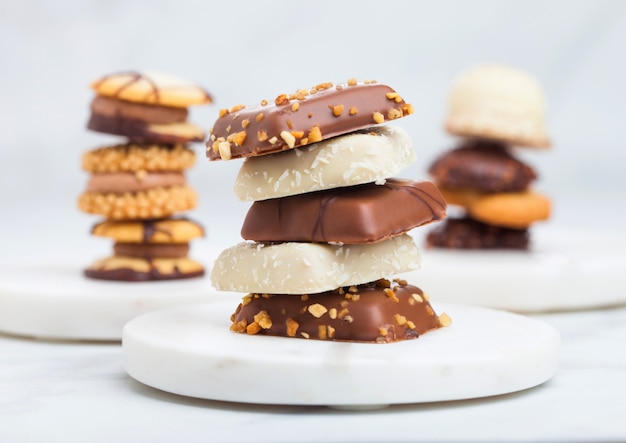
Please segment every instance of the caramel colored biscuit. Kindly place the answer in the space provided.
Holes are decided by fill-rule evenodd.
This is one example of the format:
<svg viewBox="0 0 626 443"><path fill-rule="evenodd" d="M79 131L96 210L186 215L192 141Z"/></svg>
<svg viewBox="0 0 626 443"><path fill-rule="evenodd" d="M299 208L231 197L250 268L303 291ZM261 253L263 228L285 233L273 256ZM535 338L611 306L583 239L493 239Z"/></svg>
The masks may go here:
<svg viewBox="0 0 626 443"><path fill-rule="evenodd" d="M177 108L165 106L149 105L121 100L103 96L96 96L92 101L90 108L92 113L105 117L138 120L146 123L159 124L164 124L181 123L187 121L188 111L186 108Z"/></svg>
<svg viewBox="0 0 626 443"><path fill-rule="evenodd" d="M136 144L130 143L96 148L85 153L82 157L82 166L83 170L93 173L116 172L131 172L146 171L151 172L174 171L181 171L191 168L195 163L195 153L183 144L169 145L147 144Z"/></svg>
<svg viewBox="0 0 626 443"><path fill-rule="evenodd" d="M146 191L118 193L99 193L85 192L78 197L78 208L87 213L100 215L115 220L150 219L167 217L179 212L187 211L195 208L197 203L197 193L190 187L185 185L165 188L154 188Z"/></svg>
<svg viewBox="0 0 626 443"><path fill-rule="evenodd" d="M222 110L218 119L210 131L210 137L206 144L207 148L207 157L211 160L221 159L225 160L276 153L317 142L406 116L413 112L413 107L405 102L399 94L389 86L372 82L359 82L351 80L343 84L324 83L307 90L300 90L293 94L281 94L272 102L263 101L260 105L251 107L237 106L229 110Z"/></svg>
<svg viewBox="0 0 626 443"><path fill-rule="evenodd" d="M162 258L149 260L138 258L113 256L95 262L84 271L85 276L93 279L123 281L133 282L183 279L199 277L204 275L204 268L202 264L188 258L178 258L174 259Z"/></svg>
<svg viewBox="0 0 626 443"><path fill-rule="evenodd" d="M429 233L426 238L426 243L428 247L446 248L455 249L519 249L524 250L528 248L529 244L529 231L526 229L515 229L503 227L482 223L467 217L458 219L448 218Z"/></svg>
<svg viewBox="0 0 626 443"><path fill-rule="evenodd" d="M93 82L91 86L98 95L112 97L117 99L146 104L167 106L184 108L193 105L207 104L212 102L212 97L205 89L186 80L168 74L157 72L143 72L129 71L107 75Z"/></svg>
<svg viewBox="0 0 626 443"><path fill-rule="evenodd" d="M407 233L384 241L371 244L347 245L333 245L317 243L304 243L292 242L276 244L267 244L244 242L223 251L216 260L211 275L212 282L216 289L241 292L296 294L323 292L345 286L373 281L391 275L418 269L420 264L420 253L412 238Z"/></svg>
<svg viewBox="0 0 626 443"><path fill-rule="evenodd" d="M530 191L511 193L480 193L472 190L462 189L439 188L448 204L461 206L466 209L470 217L488 224L516 229L526 229L534 222L549 219L552 204L548 198L540 194Z"/></svg>
<svg viewBox="0 0 626 443"><path fill-rule="evenodd" d="M141 120L104 116L96 114L92 114L87 125L88 128L95 131L119 135L127 137L133 142L138 143L162 143L171 144L203 141L205 137L205 132L199 127L191 123L185 122L165 124L155 124L147 123Z"/></svg>
<svg viewBox="0 0 626 443"><path fill-rule="evenodd" d="M526 190L532 181L536 179L536 173L532 168L514 157L504 145L482 141L468 141L459 147L448 151L442 154L433 162L428 171L431 176L438 185L448 188L466 188L484 192L517 192Z"/></svg>
<svg viewBox="0 0 626 443"><path fill-rule="evenodd" d="M146 243L155 244L186 243L193 239L205 236L204 228L196 222L185 218L166 218L168 219L150 220L122 221L114 221L108 220L94 225L91 231L92 235L111 238L120 243Z"/></svg>
<svg viewBox="0 0 626 443"><path fill-rule="evenodd" d="M551 143L545 125L545 100L540 86L534 79L525 73L507 66L492 64L487 64L475 67L461 74L454 83L450 93L448 115L446 121L446 130L451 134L467 137L484 138L514 145L530 147L549 147Z"/></svg>
<svg viewBox="0 0 626 443"><path fill-rule="evenodd" d="M388 343L417 338L422 334L450 324L449 317L443 313L441 317L436 314L422 290L403 281L390 282L382 279L376 282L355 286L339 288L331 291L315 294L305 294L300 296L267 294L247 294L233 315L231 330L241 333L324 340L376 343Z"/></svg>
<svg viewBox="0 0 626 443"><path fill-rule="evenodd" d="M304 147L276 154L247 158L240 169L234 185L234 192L240 200L253 201L276 198L322 190L374 182L382 183L387 178L394 176L414 162L416 158L410 137L401 127L383 125L337 137Z"/></svg>
<svg viewBox="0 0 626 443"><path fill-rule="evenodd" d="M433 183L391 178L381 185L371 183L362 185L338 188L276 199L271 199L255 202L249 210L242 227L241 234L244 239L261 242L304 241L331 243L358 244L379 242L407 232L414 228L443 219L446 214L446 204L443 197Z"/></svg>

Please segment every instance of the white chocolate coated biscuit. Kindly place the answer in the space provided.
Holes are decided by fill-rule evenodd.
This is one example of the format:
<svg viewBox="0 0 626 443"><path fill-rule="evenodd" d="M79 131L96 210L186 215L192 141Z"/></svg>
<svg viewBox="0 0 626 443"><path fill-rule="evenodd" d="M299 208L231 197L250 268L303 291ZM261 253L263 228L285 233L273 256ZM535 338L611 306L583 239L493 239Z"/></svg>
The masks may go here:
<svg viewBox="0 0 626 443"><path fill-rule="evenodd" d="M327 189L380 181L395 175L415 161L416 157L410 138L403 128L391 126L379 126L337 137L307 146L275 154L246 158L235 181L234 192L241 201L254 201L282 197Z"/></svg>
<svg viewBox="0 0 626 443"><path fill-rule="evenodd" d="M215 262L211 275L212 284L219 290L252 293L295 294L310 294L333 290L339 287L366 283L395 274L420 269L420 253L412 238L405 234L379 243L362 245L335 245L316 243L302 243L292 242L270 245L247 242L243 242L222 252Z"/></svg>

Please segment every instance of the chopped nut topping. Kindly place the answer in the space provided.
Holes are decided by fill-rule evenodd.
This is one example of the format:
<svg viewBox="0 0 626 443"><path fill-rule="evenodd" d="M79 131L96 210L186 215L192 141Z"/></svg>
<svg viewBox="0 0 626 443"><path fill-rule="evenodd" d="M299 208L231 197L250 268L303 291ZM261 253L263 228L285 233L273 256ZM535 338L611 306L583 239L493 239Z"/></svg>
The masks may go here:
<svg viewBox="0 0 626 443"><path fill-rule="evenodd" d="M230 111L232 113L234 113L245 108L246 106L242 104L238 104L238 105L233 106Z"/></svg>
<svg viewBox="0 0 626 443"><path fill-rule="evenodd" d="M262 130L257 132L257 139L262 142L267 140L268 138L267 132Z"/></svg>
<svg viewBox="0 0 626 443"><path fill-rule="evenodd" d="M403 117L403 112L397 109L393 108L389 110L387 114L387 118L388 120L392 120L397 119Z"/></svg>
<svg viewBox="0 0 626 443"><path fill-rule="evenodd" d="M327 338L327 330L325 325L318 325L318 338L323 340Z"/></svg>
<svg viewBox="0 0 626 443"><path fill-rule="evenodd" d="M441 325L441 326L446 327L450 325L452 321L450 317L445 313L442 313L438 318Z"/></svg>
<svg viewBox="0 0 626 443"><path fill-rule="evenodd" d="M330 82L324 82L326 83L321 83L313 87L315 90L320 91L328 89L332 87L334 83Z"/></svg>
<svg viewBox="0 0 626 443"><path fill-rule="evenodd" d="M414 109L413 105L406 103L404 104L403 104L401 108L404 115L409 115L414 113Z"/></svg>
<svg viewBox="0 0 626 443"><path fill-rule="evenodd" d="M286 131L282 131L280 134L281 138L285 141L289 148L294 148L296 139L290 132Z"/></svg>
<svg viewBox="0 0 626 443"><path fill-rule="evenodd" d="M300 105L298 102L294 102L293 104L292 102L291 108L292 112L296 112L299 109Z"/></svg>
<svg viewBox="0 0 626 443"><path fill-rule="evenodd" d="M363 83L367 85L368 84L370 84L370 80L368 79L364 79Z"/></svg>
<svg viewBox="0 0 626 443"><path fill-rule="evenodd" d="M433 316L434 314L434 312L431 306L430 305L426 305L426 310L429 315Z"/></svg>
<svg viewBox="0 0 626 443"><path fill-rule="evenodd" d="M341 287L337 289L338 293L341 295L342 295L346 292L345 291L343 287Z"/></svg>
<svg viewBox="0 0 626 443"><path fill-rule="evenodd" d="M336 319L337 317L337 309L335 308L331 308L328 312L330 318L332 319Z"/></svg>
<svg viewBox="0 0 626 443"><path fill-rule="evenodd" d="M305 137L300 140L300 145L303 146L307 145L308 143L308 138Z"/></svg>
<svg viewBox="0 0 626 443"><path fill-rule="evenodd" d="M267 329L271 328L272 324L271 318L267 312L263 310L258 313L254 316L254 322L259 324L260 328Z"/></svg>
<svg viewBox="0 0 626 443"><path fill-rule="evenodd" d="M337 318L342 319L347 315L349 314L349 310L346 308L344 308L337 314Z"/></svg>
<svg viewBox="0 0 626 443"><path fill-rule="evenodd" d="M258 113L260 114L257 114L255 118L256 122L260 122L264 117L264 114L262 113Z"/></svg>
<svg viewBox="0 0 626 443"><path fill-rule="evenodd" d="M344 105L329 105L329 108L333 110L332 111L333 115L337 117L341 115L343 113L344 109Z"/></svg>
<svg viewBox="0 0 626 443"><path fill-rule="evenodd" d="M399 325L403 325L406 324L407 320L405 316L399 314L395 314L394 317L395 322Z"/></svg>
<svg viewBox="0 0 626 443"><path fill-rule="evenodd" d="M244 119L243 121L242 119L241 125L243 129L247 128L250 122L250 120L248 119Z"/></svg>
<svg viewBox="0 0 626 443"><path fill-rule="evenodd" d="M410 295L412 296L412 297L416 302L421 303L424 301L422 297L419 294L415 293L414 293Z"/></svg>
<svg viewBox="0 0 626 443"><path fill-rule="evenodd" d="M416 303L416 302L413 298L409 298L407 301L410 306L414 306Z"/></svg>
<svg viewBox="0 0 626 443"><path fill-rule="evenodd" d="M388 331L387 328L383 327L381 327L377 330L379 331L379 335L385 337L388 335Z"/></svg>
<svg viewBox="0 0 626 443"><path fill-rule="evenodd" d="M230 126L229 124L226 128L226 132L230 133L230 132L232 128L231 124Z"/></svg>
<svg viewBox="0 0 626 443"><path fill-rule="evenodd" d="M395 278L393 281L399 285L402 286L406 286L408 283L405 279Z"/></svg>
<svg viewBox="0 0 626 443"><path fill-rule="evenodd" d="M391 286L391 282L388 280L383 278L376 281L375 284L377 287L390 288Z"/></svg>
<svg viewBox="0 0 626 443"><path fill-rule="evenodd" d="M321 317L328 311L326 307L321 304L317 303L313 304L308 307L308 312L316 318L320 318Z"/></svg>
<svg viewBox="0 0 626 443"><path fill-rule="evenodd" d="M230 326L230 330L239 333L247 332L247 323L245 319L238 322L234 323Z"/></svg>
<svg viewBox="0 0 626 443"><path fill-rule="evenodd" d="M301 295L301 300L303 301L307 301L309 299L309 295L308 294L305 294Z"/></svg>
<svg viewBox="0 0 626 443"><path fill-rule="evenodd" d="M218 148L220 155L220 157L224 160L228 160L232 158L230 143L226 141L222 142L215 142L218 143Z"/></svg>
<svg viewBox="0 0 626 443"><path fill-rule="evenodd" d="M234 142L236 146L240 146L244 143L247 136L246 131L241 131L237 133L236 133L234 137L233 138L233 142Z"/></svg>
<svg viewBox="0 0 626 443"><path fill-rule="evenodd" d="M275 144L277 142L278 138L275 136L274 136L268 140L270 144Z"/></svg>
<svg viewBox="0 0 626 443"><path fill-rule="evenodd" d="M349 287L348 290L350 293L354 293L353 294L358 292L358 287L353 285Z"/></svg>
<svg viewBox="0 0 626 443"><path fill-rule="evenodd" d="M311 144L312 143L318 142L322 140L322 134L320 128L317 126L313 126L309 132L308 135L308 140Z"/></svg>
<svg viewBox="0 0 626 443"><path fill-rule="evenodd" d="M305 332L303 332L299 333L305 338L308 339L310 338L309 334Z"/></svg>
<svg viewBox="0 0 626 443"><path fill-rule="evenodd" d="M408 328L413 329L415 329L416 326L415 323L409 320L407 320L406 324Z"/></svg>
<svg viewBox="0 0 626 443"><path fill-rule="evenodd" d="M350 78L347 80L347 84L350 86L354 86L357 85L357 79L355 78Z"/></svg>
<svg viewBox="0 0 626 443"><path fill-rule="evenodd" d="M308 118L312 118L313 114L314 113L309 112L308 114Z"/></svg>
<svg viewBox="0 0 626 443"><path fill-rule="evenodd" d="M277 96L274 101L275 105L278 106L284 105L289 103L289 98L287 94L282 94L278 96Z"/></svg>
<svg viewBox="0 0 626 443"><path fill-rule="evenodd" d="M393 290L389 288L385 288L384 290L385 294L395 302L399 302L399 300Z"/></svg>
<svg viewBox="0 0 626 443"><path fill-rule="evenodd" d="M242 300L242 305L245 306L252 302L252 294L247 294L249 295L244 296Z"/></svg>
<svg viewBox="0 0 626 443"><path fill-rule="evenodd" d="M329 338L333 338L335 334L335 328L329 325L327 325L327 333Z"/></svg>
<svg viewBox="0 0 626 443"><path fill-rule="evenodd" d="M373 115L373 119L375 123L379 124L384 122L384 115L379 112L374 112Z"/></svg>
<svg viewBox="0 0 626 443"><path fill-rule="evenodd" d="M349 315L347 315L342 319L348 323L352 323L353 321L353 317Z"/></svg>
<svg viewBox="0 0 626 443"><path fill-rule="evenodd" d="M291 134L297 139L302 139L304 135L304 131L290 131Z"/></svg>
<svg viewBox="0 0 626 443"><path fill-rule="evenodd" d="M289 118L288 120L287 118L286 123L289 129L293 129L293 123Z"/></svg>
<svg viewBox="0 0 626 443"><path fill-rule="evenodd" d="M228 109L224 108L219 110L219 116L220 118L225 116L229 114L231 112Z"/></svg>
<svg viewBox="0 0 626 443"><path fill-rule="evenodd" d="M385 94L387 99L393 100L400 96L399 95L397 92L389 92Z"/></svg>
<svg viewBox="0 0 626 443"><path fill-rule="evenodd" d="M260 325L258 323L254 322L247 326L246 330L247 334L252 335L254 335L258 333L261 329Z"/></svg>
<svg viewBox="0 0 626 443"><path fill-rule="evenodd" d="M299 323L294 320L290 318L289 317L286 321L286 326L287 330L286 331L288 336L290 337L294 337L299 327Z"/></svg>
<svg viewBox="0 0 626 443"><path fill-rule="evenodd" d="M266 106L268 103L268 101L264 99L259 103L263 106Z"/></svg>
<svg viewBox="0 0 626 443"><path fill-rule="evenodd" d="M424 297L422 298L426 301L429 301L430 300L430 296L426 293L424 292L422 296Z"/></svg>
<svg viewBox="0 0 626 443"><path fill-rule="evenodd" d="M352 294L352 301L358 301L360 298L360 294Z"/></svg>
<svg viewBox="0 0 626 443"><path fill-rule="evenodd" d="M346 308L349 304L349 302L345 300L344 300L340 302L340 306L343 308Z"/></svg>
<svg viewBox="0 0 626 443"><path fill-rule="evenodd" d="M349 108L349 115L356 115L358 113L358 109L355 107L353 106Z"/></svg>

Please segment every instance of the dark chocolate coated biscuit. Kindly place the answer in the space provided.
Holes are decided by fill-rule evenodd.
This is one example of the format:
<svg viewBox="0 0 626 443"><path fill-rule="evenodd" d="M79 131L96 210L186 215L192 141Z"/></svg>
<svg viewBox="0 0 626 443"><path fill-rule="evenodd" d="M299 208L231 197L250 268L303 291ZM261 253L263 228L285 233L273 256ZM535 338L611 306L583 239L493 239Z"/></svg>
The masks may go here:
<svg viewBox="0 0 626 443"><path fill-rule="evenodd" d="M237 106L229 110L222 110L210 133L210 138L207 142L207 156L210 160L238 158L270 154L320 141L409 115L413 112L413 107L405 102L398 93L386 85L373 82L361 83L353 79L343 84L324 83L316 86L310 90L301 90L293 94L282 94L270 103L264 101L258 106L249 107Z"/></svg>
<svg viewBox="0 0 626 443"><path fill-rule="evenodd" d="M254 202L247 214L241 232L243 239L261 242L273 242L292 241L355 244L379 242L404 233L416 227L445 218L446 210L445 200L435 185L429 182L421 182L391 178L382 185L371 183Z"/></svg>
<svg viewBox="0 0 626 443"><path fill-rule="evenodd" d="M248 294L231 317L232 323L231 330L241 333L339 341L386 343L418 338L422 334L449 324L449 317L444 314L437 316L422 290L403 281L397 281L394 285L385 279L375 282L309 295Z"/></svg>
<svg viewBox="0 0 626 443"><path fill-rule="evenodd" d="M87 125L88 129L100 132L119 135L128 137L131 142L140 143L158 143L169 144L195 142L199 142L203 140L204 134L202 130L194 125L184 122L165 125L158 125L147 123L143 120L106 116L92 113Z"/></svg>
<svg viewBox="0 0 626 443"><path fill-rule="evenodd" d="M513 156L504 145L483 141L473 140L465 143L461 146L441 154L433 163L428 171L438 185L451 188L467 188L489 193L504 192L516 192L525 190L537 176L533 169Z"/></svg>
<svg viewBox="0 0 626 443"><path fill-rule="evenodd" d="M496 226L483 223L467 217L457 219L449 218L439 225L427 235L426 241L427 247L434 247L456 249L519 249L524 250L528 248L529 244L529 233L527 229L515 229Z"/></svg>

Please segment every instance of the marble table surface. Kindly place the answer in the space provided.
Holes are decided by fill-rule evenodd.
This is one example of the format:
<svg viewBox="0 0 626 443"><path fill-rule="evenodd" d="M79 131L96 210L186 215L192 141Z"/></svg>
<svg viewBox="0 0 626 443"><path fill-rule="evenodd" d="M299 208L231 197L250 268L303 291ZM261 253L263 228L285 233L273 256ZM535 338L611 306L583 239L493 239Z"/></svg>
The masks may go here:
<svg viewBox="0 0 626 443"><path fill-rule="evenodd" d="M119 343L82 343L39 341L0 335L0 442L167 442L176 441L255 442L376 441L397 442L422 441L626 441L626 306L611 309L534 315L554 326L562 335L561 366L556 376L544 385L523 392L477 400L396 406L374 411L344 411L321 407L261 406L192 399L158 391L136 382L125 373L122 364L122 350Z"/></svg>

